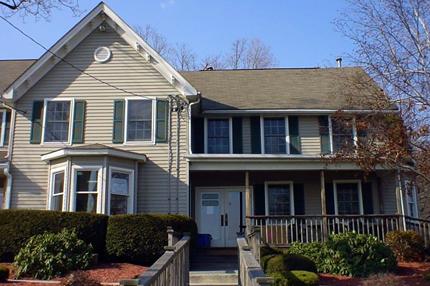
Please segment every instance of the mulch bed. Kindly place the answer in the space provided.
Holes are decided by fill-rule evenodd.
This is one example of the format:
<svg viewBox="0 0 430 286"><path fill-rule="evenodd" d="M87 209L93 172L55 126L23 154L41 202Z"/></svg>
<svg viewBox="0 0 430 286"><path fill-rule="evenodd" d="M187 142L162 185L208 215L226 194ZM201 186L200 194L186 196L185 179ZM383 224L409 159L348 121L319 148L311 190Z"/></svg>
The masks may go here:
<svg viewBox="0 0 430 286"><path fill-rule="evenodd" d="M430 262L420 263L412 262L410 263L402 262L398 264L398 270L392 274L383 274L372 276L368 278L354 278L346 276L342 276L327 274L320 274L320 285L341 286L390 286L407 286L411 285L416 286L430 286L430 281L426 281L423 279L423 275L430 272Z"/></svg>
<svg viewBox="0 0 430 286"><path fill-rule="evenodd" d="M134 278L144 272L148 267L133 264L123 263L102 263L89 269L84 271L84 272L88 274L90 278L102 283L113 283L118 282L123 279L130 279ZM22 286L45 286L49 285L52 286L60 284L40 283L28 283L22 282L18 283L14 282L10 282L6 283L0 283L0 285L9 286L13 285ZM0 263L2 265L8 267L11 271L10 279L14 279L14 268L12 264ZM52 280L61 280L61 278L55 278Z"/></svg>

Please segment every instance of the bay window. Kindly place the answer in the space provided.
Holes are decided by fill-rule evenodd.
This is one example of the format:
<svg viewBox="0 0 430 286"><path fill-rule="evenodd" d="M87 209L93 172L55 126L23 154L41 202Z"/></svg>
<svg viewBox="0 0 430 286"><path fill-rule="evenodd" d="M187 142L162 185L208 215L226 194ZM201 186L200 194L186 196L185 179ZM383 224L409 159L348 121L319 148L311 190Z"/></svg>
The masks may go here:
<svg viewBox="0 0 430 286"><path fill-rule="evenodd" d="M111 168L110 177L110 207L109 214L113 215L118 214L123 214L132 213L133 208L134 184L134 171L132 170L116 168Z"/></svg>
<svg viewBox="0 0 430 286"><path fill-rule="evenodd" d="M127 141L153 141L153 104L154 100L141 99L143 100L127 100L127 122L126 135Z"/></svg>
<svg viewBox="0 0 430 286"><path fill-rule="evenodd" d="M50 181L50 189L49 208L50 210L61 211L66 210L64 202L66 197L65 190L65 181L66 167L64 166L57 168L51 170Z"/></svg>
<svg viewBox="0 0 430 286"><path fill-rule="evenodd" d="M335 214L340 215L354 215L363 214L362 192L361 187L361 182L353 180L348 180L344 181L334 181L334 187L335 209Z"/></svg>
<svg viewBox="0 0 430 286"><path fill-rule="evenodd" d="M264 153L269 154L284 154L288 153L287 146L287 127L285 118L264 118L263 120L264 126L263 124L264 136Z"/></svg>
<svg viewBox="0 0 430 286"><path fill-rule="evenodd" d="M294 205L293 182L266 182L265 187L265 201L266 205L265 207L266 211L266 215L294 215Z"/></svg>
<svg viewBox="0 0 430 286"><path fill-rule="evenodd" d="M231 141L232 141L231 134L232 130L231 129L231 119L206 119L206 153L217 154L224 154L232 152Z"/></svg>
<svg viewBox="0 0 430 286"><path fill-rule="evenodd" d="M71 105L72 105L70 100L51 100L45 102L44 141L45 142L69 142L69 134L71 119Z"/></svg>
<svg viewBox="0 0 430 286"><path fill-rule="evenodd" d="M406 180L405 185L406 196L407 206L407 215L414 218L418 218L418 204L416 187L414 183Z"/></svg>
<svg viewBox="0 0 430 286"><path fill-rule="evenodd" d="M80 211L92 213L100 213L101 211L100 199L101 177L100 173L101 171L101 167L94 167L82 168L74 168L74 185L73 189L74 199L74 211Z"/></svg>

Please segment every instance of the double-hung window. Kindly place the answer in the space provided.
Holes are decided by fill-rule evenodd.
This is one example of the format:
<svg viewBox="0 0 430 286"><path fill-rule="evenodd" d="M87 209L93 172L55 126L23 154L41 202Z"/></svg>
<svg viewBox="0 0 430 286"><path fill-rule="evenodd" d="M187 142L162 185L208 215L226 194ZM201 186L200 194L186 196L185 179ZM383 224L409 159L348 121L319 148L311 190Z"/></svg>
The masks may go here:
<svg viewBox="0 0 430 286"><path fill-rule="evenodd" d="M69 100L54 100L45 102L45 112L44 135L44 142L69 142L70 127L71 119L71 110L72 102Z"/></svg>
<svg viewBox="0 0 430 286"><path fill-rule="evenodd" d="M264 126L264 153L269 154L286 154L288 150L287 138L286 133L287 135L287 127L285 118L263 118Z"/></svg>
<svg viewBox="0 0 430 286"><path fill-rule="evenodd" d="M333 152L348 151L352 151L354 147L354 139L355 135L354 120L351 118L333 118L331 123L332 127Z"/></svg>
<svg viewBox="0 0 430 286"><path fill-rule="evenodd" d="M230 144L231 138L230 119L207 119L207 139L206 143L207 147L207 153L216 154L222 154L231 153L231 148Z"/></svg>
<svg viewBox="0 0 430 286"><path fill-rule="evenodd" d="M99 173L101 172L101 168L97 167L92 168L84 168L74 169L74 176L75 180L74 189L74 198L75 196L74 209L76 211L88 212L92 213L101 212L101 208L99 205L99 191L101 183L99 177Z"/></svg>
<svg viewBox="0 0 430 286"><path fill-rule="evenodd" d="M275 183L266 182L265 187L265 201L266 205L265 207L266 211L266 215L294 215L294 201L293 186L292 182L273 182Z"/></svg>
<svg viewBox="0 0 430 286"><path fill-rule="evenodd" d="M417 193L416 188L414 183L406 180L405 185L406 196L407 206L407 215L414 218L418 218L418 212Z"/></svg>
<svg viewBox="0 0 430 286"><path fill-rule="evenodd" d="M1 135L0 142L0 146L7 146L9 142L10 124L11 116L11 112L8 110L0 110L0 137Z"/></svg>
<svg viewBox="0 0 430 286"><path fill-rule="evenodd" d="M49 210L62 211L66 209L64 203L66 195L65 194L65 184L66 180L65 176L66 172L66 166L57 168L51 170L50 181L50 189Z"/></svg>
<svg viewBox="0 0 430 286"><path fill-rule="evenodd" d="M127 137L127 141L152 141L153 135L153 100L141 99L143 100L127 100L127 128L126 133Z"/></svg>
<svg viewBox="0 0 430 286"><path fill-rule="evenodd" d="M133 174L133 170L129 170L116 168L112 168L110 175L110 208L109 212L111 215L132 213L133 207L133 191L134 187L133 186L134 181Z"/></svg>
<svg viewBox="0 0 430 286"><path fill-rule="evenodd" d="M335 180L334 184L335 202L335 213L339 215L357 215L363 213L362 199L361 188L361 182L357 181L340 181L336 182Z"/></svg>

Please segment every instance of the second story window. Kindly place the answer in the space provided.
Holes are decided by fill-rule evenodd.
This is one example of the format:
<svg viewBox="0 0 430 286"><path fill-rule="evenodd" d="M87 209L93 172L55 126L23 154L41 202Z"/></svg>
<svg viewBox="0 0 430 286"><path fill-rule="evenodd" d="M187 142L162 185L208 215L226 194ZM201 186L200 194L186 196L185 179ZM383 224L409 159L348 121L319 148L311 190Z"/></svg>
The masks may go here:
<svg viewBox="0 0 430 286"><path fill-rule="evenodd" d="M332 128L333 152L346 151L351 151L354 146L354 123L353 119L349 118L340 118L342 119L332 118Z"/></svg>
<svg viewBox="0 0 430 286"><path fill-rule="evenodd" d="M207 153L213 153L221 154L230 153L230 119L207 119Z"/></svg>
<svg viewBox="0 0 430 286"><path fill-rule="evenodd" d="M45 133L44 131L44 142L68 142L69 140L70 113L71 107L71 101L48 101L46 104Z"/></svg>
<svg viewBox="0 0 430 286"><path fill-rule="evenodd" d="M127 125L127 141L152 141L152 110L153 100L128 100Z"/></svg>
<svg viewBox="0 0 430 286"><path fill-rule="evenodd" d="M264 118L264 153L269 154L286 154L287 152L286 127L285 118Z"/></svg>

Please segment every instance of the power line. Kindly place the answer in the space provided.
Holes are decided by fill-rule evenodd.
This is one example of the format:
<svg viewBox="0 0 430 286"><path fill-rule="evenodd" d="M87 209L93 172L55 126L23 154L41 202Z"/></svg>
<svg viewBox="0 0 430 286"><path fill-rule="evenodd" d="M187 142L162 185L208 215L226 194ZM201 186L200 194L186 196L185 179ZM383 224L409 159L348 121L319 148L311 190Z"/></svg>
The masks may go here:
<svg viewBox="0 0 430 286"><path fill-rule="evenodd" d="M18 27L7 19L4 16L0 15L0 18L20 33L29 39L34 43L61 61L67 64L81 73L86 75L98 81L99 82L108 86L115 89L128 94L142 98L142 97L146 97L148 96L141 95L127 90L112 84L108 82L98 78L95 76L83 70L76 66L72 63L59 56L46 47L31 36Z"/></svg>

